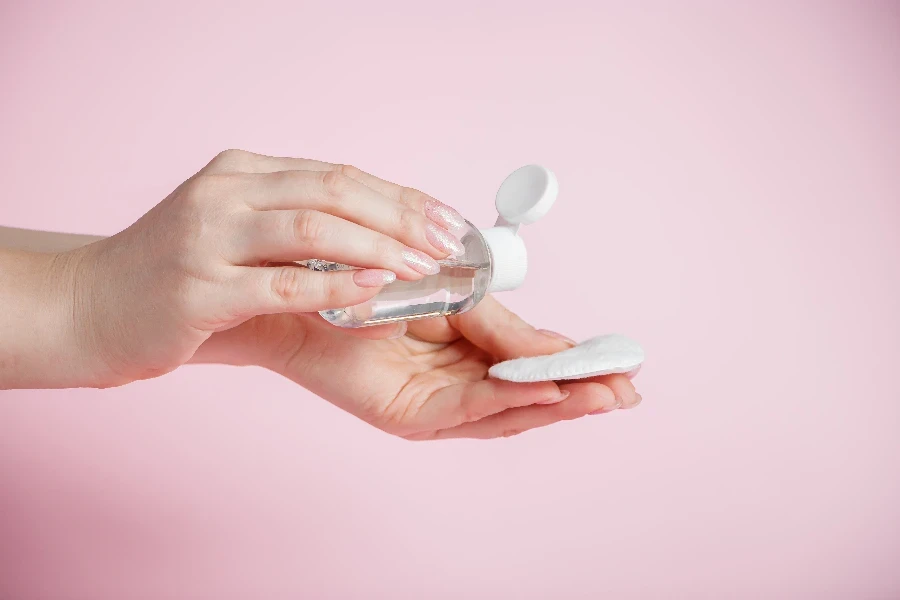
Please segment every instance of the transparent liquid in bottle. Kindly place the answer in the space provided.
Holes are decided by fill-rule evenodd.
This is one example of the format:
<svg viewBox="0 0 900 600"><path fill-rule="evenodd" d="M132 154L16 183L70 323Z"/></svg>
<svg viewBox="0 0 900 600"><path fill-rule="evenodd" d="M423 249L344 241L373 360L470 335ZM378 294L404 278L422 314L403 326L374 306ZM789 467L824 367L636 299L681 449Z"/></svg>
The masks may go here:
<svg viewBox="0 0 900 600"><path fill-rule="evenodd" d="M321 311L321 316L334 325L345 327L362 327L425 318L445 316L461 313L471 309L484 297L491 282L491 264L489 251L480 233L468 223L468 228L461 238L465 251L461 257L437 261L441 268L439 273L427 276L417 281L396 281L386 286L372 299L362 304L346 308Z"/></svg>

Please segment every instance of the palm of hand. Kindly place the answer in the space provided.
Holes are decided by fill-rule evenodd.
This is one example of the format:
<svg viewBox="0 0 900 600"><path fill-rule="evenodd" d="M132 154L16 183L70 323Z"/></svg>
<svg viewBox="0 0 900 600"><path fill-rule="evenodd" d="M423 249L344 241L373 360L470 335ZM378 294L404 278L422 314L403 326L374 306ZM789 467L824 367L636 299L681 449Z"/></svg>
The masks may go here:
<svg viewBox="0 0 900 600"><path fill-rule="evenodd" d="M547 354L569 347L566 343L535 330L489 297L471 312L454 317L412 322L406 335L398 339L365 339L389 335L392 327L348 331L335 328L313 315L278 315L258 317L230 331L215 334L206 345L224 345L233 351L254 347L255 361L289 378L346 411L387 432L410 439L505 436L561 420L576 418L586 414L634 405L639 400L629 379L619 374L573 383L512 383L488 378L488 370L495 362L517 356Z"/></svg>

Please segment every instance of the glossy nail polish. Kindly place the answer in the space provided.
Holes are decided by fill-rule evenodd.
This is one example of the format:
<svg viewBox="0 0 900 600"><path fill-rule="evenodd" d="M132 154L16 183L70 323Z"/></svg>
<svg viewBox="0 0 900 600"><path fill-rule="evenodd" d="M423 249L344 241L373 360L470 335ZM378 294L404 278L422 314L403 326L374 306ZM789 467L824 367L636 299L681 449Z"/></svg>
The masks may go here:
<svg viewBox="0 0 900 600"><path fill-rule="evenodd" d="M355 284L360 287L381 287L389 284L396 280L396 275L392 271L379 269L365 269L354 271L352 278Z"/></svg>
<svg viewBox="0 0 900 600"><path fill-rule="evenodd" d="M455 256L461 256L465 251L462 243L446 230L431 223L426 224L426 237L431 244L437 249Z"/></svg>
<svg viewBox="0 0 900 600"><path fill-rule="evenodd" d="M455 210L448 206L433 199L428 199L424 205L424 212L427 217L435 223L448 230L455 233L465 229L466 223L465 219Z"/></svg>
<svg viewBox="0 0 900 600"><path fill-rule="evenodd" d="M524 242L518 235L519 225L534 223L548 211L555 199L558 189L555 177L550 171L535 164L517 170L505 180L497 194L496 205L500 215L494 227L479 230L448 207L434 201L426 202L425 212L433 222L451 230L454 240L435 235L441 231L429 230L431 243L456 255L436 262L425 254L411 249L404 252L404 262L426 277L416 281L396 281L388 285L369 301L356 306L320 311L321 316L336 326L359 327L409 320L453 315L469 311L489 293L513 290L523 284L527 269L527 255ZM453 242L458 242L461 248L457 248Z"/></svg>
<svg viewBox="0 0 900 600"><path fill-rule="evenodd" d="M417 250L411 249L406 249L401 254L403 261L414 270L425 275L434 275L440 271L440 267L434 259L427 255Z"/></svg>

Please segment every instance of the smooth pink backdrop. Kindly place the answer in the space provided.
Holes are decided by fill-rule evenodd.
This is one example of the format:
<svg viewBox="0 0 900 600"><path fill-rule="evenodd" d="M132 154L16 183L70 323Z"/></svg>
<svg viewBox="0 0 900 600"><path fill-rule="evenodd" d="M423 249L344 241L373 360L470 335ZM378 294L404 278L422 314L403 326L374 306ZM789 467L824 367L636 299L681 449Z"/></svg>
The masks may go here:
<svg viewBox="0 0 900 600"><path fill-rule="evenodd" d="M640 409L566 423L506 440L414 444L384 435L275 375L254 368L193 367L117 390L0 392L0 598L893 598L900 597L900 395L895 381L900 362L900 6L890 2L376 2L248 2L58 3L5 1L0 13L0 224L110 234L127 226L221 149L230 147L349 163L436 195L482 226L493 222L493 192L510 169L534 161L555 169L561 184L560 200L545 221L524 231L533 259L528 282L503 301L535 324L581 338L617 330L642 341L649 357L637 382L645 400Z"/></svg>

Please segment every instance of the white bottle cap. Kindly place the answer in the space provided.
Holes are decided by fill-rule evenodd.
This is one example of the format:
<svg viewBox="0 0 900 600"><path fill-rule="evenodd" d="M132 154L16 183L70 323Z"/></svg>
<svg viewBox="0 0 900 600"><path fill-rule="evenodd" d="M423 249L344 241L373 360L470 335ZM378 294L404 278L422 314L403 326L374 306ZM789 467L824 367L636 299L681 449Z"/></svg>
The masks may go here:
<svg viewBox="0 0 900 600"><path fill-rule="evenodd" d="M488 289L488 293L513 290L521 286L524 281L527 271L527 254L524 242L510 227L500 226L480 231L491 253L491 281Z"/></svg>
<svg viewBox="0 0 900 600"><path fill-rule="evenodd" d="M558 192L558 183L556 177L550 170L538 165L528 165L518 169L508 176L501 185L497 193L495 204L498 212L507 225L530 224L536 222L546 214L555 202Z"/></svg>
<svg viewBox="0 0 900 600"><path fill-rule="evenodd" d="M524 281L527 271L527 252L524 242L517 234L519 225L534 223L545 215L553 205L558 193L558 185L555 175L547 169L538 165L529 165L516 170L505 179L497 193L496 202L499 217L494 227L480 231L491 253L492 277L488 292L510 291L519 287Z"/></svg>

